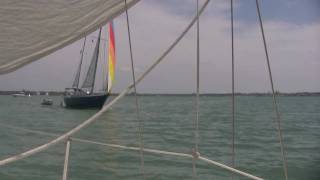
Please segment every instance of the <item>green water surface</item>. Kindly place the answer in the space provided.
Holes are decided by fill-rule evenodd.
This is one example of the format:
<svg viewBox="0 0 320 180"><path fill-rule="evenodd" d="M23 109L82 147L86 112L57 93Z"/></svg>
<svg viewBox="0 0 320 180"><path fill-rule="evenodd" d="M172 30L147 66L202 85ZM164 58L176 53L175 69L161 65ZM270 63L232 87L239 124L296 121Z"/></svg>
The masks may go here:
<svg viewBox="0 0 320 180"><path fill-rule="evenodd" d="M54 101L54 106L41 106L42 96L33 96L29 98L16 98L9 96L0 96L0 159L22 152L52 140L54 137L30 132L10 127L12 126L50 133L63 134L94 114L97 110L75 110L65 109L59 106L62 97L52 97ZM266 179L284 179L279 145L271 97L238 96L236 100L235 139L235 162L236 168ZM279 97L279 101L285 147L287 153L289 180L320 180L320 96L309 96L307 97ZM190 153L194 145L194 125L195 113L194 106L195 100L193 96L140 96L139 100L142 118L144 122L144 144L146 148L150 148L185 153ZM118 149L80 142L72 141L68 176L70 180L131 179L142 179L140 168L140 159L139 152ZM231 97L202 96L200 100L199 141L199 148L201 155L216 161L227 164L231 163ZM139 146L138 123L135 112L134 96L129 96L121 100L95 122L75 135L75 137L107 143L134 146ZM61 143L50 148L45 151L22 160L0 167L0 180L56 180L61 179L63 167L65 143ZM187 158L144 153L146 178L154 180L171 179L175 180L192 179L192 160ZM227 171L204 162L196 161L198 179L230 179L231 174ZM247 179L236 174L234 179Z"/></svg>

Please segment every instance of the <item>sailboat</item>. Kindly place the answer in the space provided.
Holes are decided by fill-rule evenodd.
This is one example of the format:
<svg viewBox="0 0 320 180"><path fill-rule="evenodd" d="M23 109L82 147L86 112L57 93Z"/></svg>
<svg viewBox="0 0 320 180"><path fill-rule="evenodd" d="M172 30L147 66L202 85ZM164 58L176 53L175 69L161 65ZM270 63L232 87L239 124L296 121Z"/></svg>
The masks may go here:
<svg viewBox="0 0 320 180"><path fill-rule="evenodd" d="M79 85L80 77L83 61L83 57L86 39L85 37L83 47L81 53L80 63L77 70L75 78L73 82L72 88L66 88L63 99L63 106L67 108L101 108L104 104L111 91L112 83L114 79L115 50L114 41L113 23L111 22L109 25L109 56L108 60L109 68L108 74L106 77L107 83L107 87L103 91L103 93L95 93L94 91L97 67L98 63L100 46L101 38L101 28L100 28L97 42L96 42L94 51L91 60L90 65L86 74L85 79L81 87Z"/></svg>

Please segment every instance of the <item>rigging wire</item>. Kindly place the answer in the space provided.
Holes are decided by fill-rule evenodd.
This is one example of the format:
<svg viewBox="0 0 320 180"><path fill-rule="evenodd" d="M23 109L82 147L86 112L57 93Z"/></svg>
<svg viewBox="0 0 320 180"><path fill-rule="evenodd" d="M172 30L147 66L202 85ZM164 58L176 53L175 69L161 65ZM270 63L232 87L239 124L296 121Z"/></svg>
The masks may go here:
<svg viewBox="0 0 320 180"><path fill-rule="evenodd" d="M235 78L234 71L234 22L233 5L233 0L231 0L230 3L231 15L230 13L231 23L231 48L232 54L231 52L232 68L232 139L231 156L232 160L231 164L234 169L235 163L235 126L235 89L234 84L235 81L234 76ZM232 179L234 178L232 175Z"/></svg>
<svg viewBox="0 0 320 180"><path fill-rule="evenodd" d="M82 49L81 55L80 70L81 72L81 68L83 61L85 50L86 41L87 37L85 35ZM78 89L79 87L79 82L78 80L77 87ZM79 80L80 80L81 74L80 72L79 76Z"/></svg>
<svg viewBox="0 0 320 180"><path fill-rule="evenodd" d="M144 145L143 139L144 123L143 119L140 116L139 106L137 94L136 81L134 68L134 64L132 47L131 36L129 19L127 5L127 0L125 0L125 8L127 24L128 37L129 41L129 45L130 55L131 65L132 75L133 85L135 100L136 111L137 119L139 123L138 128L139 134L140 150L141 172L143 176L143 179L145 180L146 178L144 167L144 155L143 151Z"/></svg>
<svg viewBox="0 0 320 180"><path fill-rule="evenodd" d="M199 10L198 8L199 4L199 0L197 0L197 38L197 51L196 49L197 55L197 60L196 58L197 65L196 70L197 74L196 85L196 115L195 132L195 149L197 153L198 151L198 141L199 137L198 132L199 112L199 80L200 66L199 68L200 60L200 54L199 37Z"/></svg>
<svg viewBox="0 0 320 180"><path fill-rule="evenodd" d="M76 73L76 79L78 75L79 76L78 79L76 86L76 88L79 88L79 82L81 75L81 71L83 60L85 48L86 42L86 37L85 35L84 40L81 52L80 62L78 71Z"/></svg>
<svg viewBox="0 0 320 180"><path fill-rule="evenodd" d="M273 80L272 75L271 67L270 64L268 51L266 42L264 30L260 11L259 4L258 0L256 0L256 4L257 12L259 20L260 28L262 36L264 47L265 54L267 63L268 70L270 83L271 85L273 101L273 107L276 115L276 119L278 135L280 146L282 158L283 167L285 179L288 180L287 160L284 146L282 133L281 126L281 122L279 110L277 101L275 93Z"/></svg>
<svg viewBox="0 0 320 180"><path fill-rule="evenodd" d="M192 163L193 169L193 178L196 179L197 179L196 165L196 160L199 156L198 141L199 136L198 132L199 116L199 73L200 67L199 69L200 59L200 50L199 41L200 43L199 36L199 0L196 0L196 11L197 15L196 24L196 52L197 56L196 59L196 99L195 104L196 102L196 116L194 124L194 148L192 153L193 155Z"/></svg>
<svg viewBox="0 0 320 180"><path fill-rule="evenodd" d="M98 41L96 46L98 46L97 49L97 54L95 58L97 58L95 63L95 67L94 69L96 70L98 62L97 64L97 62L99 58L100 44L100 40L102 27L100 27L99 32L99 36ZM95 85L95 83L96 71L93 76L93 82L92 82L93 84L91 89L90 94L93 94Z"/></svg>

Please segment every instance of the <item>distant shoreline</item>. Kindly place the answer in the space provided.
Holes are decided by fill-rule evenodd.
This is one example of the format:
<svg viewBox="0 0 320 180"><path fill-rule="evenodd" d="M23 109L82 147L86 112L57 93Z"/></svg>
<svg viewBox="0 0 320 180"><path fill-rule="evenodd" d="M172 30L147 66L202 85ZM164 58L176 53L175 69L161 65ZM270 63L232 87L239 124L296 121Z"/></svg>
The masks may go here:
<svg viewBox="0 0 320 180"><path fill-rule="evenodd" d="M276 94L280 96L320 96L320 92L301 92L287 93L277 92ZM195 94L187 94L169 93L140 93L137 95L142 96L191 96ZM40 95L44 95L48 92L50 96L62 96L64 92L60 91L25 91L26 94L35 95L36 95L40 93ZM273 94L269 93L235 93L236 96L270 96ZM203 96L230 96L233 94L229 93L204 93L200 95ZM10 95L22 92L20 91L0 91L0 95ZM118 93L117 93L110 94L114 96L118 95ZM130 93L129 96L134 94Z"/></svg>

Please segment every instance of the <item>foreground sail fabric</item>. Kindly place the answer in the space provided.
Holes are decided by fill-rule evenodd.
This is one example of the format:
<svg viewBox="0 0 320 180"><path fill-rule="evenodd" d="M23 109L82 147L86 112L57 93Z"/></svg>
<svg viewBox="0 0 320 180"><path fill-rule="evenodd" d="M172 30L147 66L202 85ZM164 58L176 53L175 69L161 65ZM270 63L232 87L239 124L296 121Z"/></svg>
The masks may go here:
<svg viewBox="0 0 320 180"><path fill-rule="evenodd" d="M0 74L8 73L66 46L92 32L100 26L105 24L125 10L124 0L52 0L48 1L38 0L0 0ZM127 0L129 8L140 0Z"/></svg>

